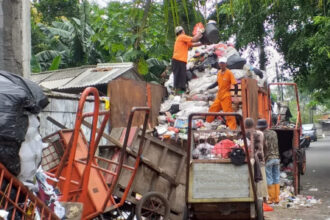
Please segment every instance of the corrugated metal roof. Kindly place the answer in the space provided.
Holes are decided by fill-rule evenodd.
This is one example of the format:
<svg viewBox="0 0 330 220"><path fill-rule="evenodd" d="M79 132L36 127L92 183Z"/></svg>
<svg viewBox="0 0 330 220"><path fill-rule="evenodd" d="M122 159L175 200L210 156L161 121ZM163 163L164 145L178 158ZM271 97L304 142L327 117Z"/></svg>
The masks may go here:
<svg viewBox="0 0 330 220"><path fill-rule="evenodd" d="M120 76L125 76L125 77L137 80L141 80L140 76L136 71L133 63L103 63L96 66L85 66L74 68L67 69L63 69L51 72L46 72L39 74L32 74L31 79L46 88L54 90L65 90L79 88L85 88L83 87L102 85L106 84L112 80L117 78Z"/></svg>

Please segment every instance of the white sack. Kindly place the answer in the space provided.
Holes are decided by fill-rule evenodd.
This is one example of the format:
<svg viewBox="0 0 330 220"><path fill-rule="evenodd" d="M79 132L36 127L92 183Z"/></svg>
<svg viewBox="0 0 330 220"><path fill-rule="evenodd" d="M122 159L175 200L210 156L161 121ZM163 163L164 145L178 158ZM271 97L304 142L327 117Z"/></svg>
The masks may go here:
<svg viewBox="0 0 330 220"><path fill-rule="evenodd" d="M41 162L42 156L42 149L48 145L43 143L38 129L39 127L39 121L36 115L32 114L28 114L29 124L28 129L26 133L25 140L22 144L19 152L21 164L21 170L19 176L18 174L18 179L23 182L33 182L35 176L38 168Z"/></svg>

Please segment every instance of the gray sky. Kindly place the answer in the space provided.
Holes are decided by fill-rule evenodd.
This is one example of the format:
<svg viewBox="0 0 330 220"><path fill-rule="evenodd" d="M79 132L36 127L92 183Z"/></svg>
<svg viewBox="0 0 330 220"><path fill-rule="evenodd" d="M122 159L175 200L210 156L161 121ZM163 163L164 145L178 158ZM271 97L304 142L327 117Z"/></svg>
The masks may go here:
<svg viewBox="0 0 330 220"><path fill-rule="evenodd" d="M102 7L105 7L108 3L110 0L88 0L92 3L96 3Z"/></svg>

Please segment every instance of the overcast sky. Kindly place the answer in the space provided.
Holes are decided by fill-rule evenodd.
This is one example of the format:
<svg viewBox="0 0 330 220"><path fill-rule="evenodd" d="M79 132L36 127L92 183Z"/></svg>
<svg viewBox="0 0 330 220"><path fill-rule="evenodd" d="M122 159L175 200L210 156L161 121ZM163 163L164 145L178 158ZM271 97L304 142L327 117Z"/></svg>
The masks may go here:
<svg viewBox="0 0 330 220"><path fill-rule="evenodd" d="M110 0L88 0L92 3L96 3L102 7L105 7L108 3Z"/></svg>

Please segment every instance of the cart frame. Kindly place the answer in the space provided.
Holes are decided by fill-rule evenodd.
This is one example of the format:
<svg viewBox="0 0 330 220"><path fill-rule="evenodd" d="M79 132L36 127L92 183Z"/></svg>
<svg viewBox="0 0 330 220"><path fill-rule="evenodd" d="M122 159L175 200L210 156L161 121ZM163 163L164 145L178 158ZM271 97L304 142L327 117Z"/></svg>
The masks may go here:
<svg viewBox="0 0 330 220"><path fill-rule="evenodd" d="M93 213L84 213L83 218L90 219L118 208L124 204L129 191L132 184L139 165L142 152L142 147L144 143L144 138L140 139L139 148L135 160L134 166L123 165L124 161L127 154L126 149L129 135L133 119L135 112L140 111L145 112L144 121L142 131L142 138L145 135L150 109L149 107L134 107L131 111L128 123L124 142L119 157L118 162L95 156L95 152L110 116L110 111L99 111L99 95L97 89L92 87L88 87L84 91L81 96L79 103L74 130L68 143L65 143L64 138L63 131L58 132L61 138L61 141L64 147L64 153L57 167L51 169L49 174L63 182L59 185L56 181L51 184L54 186L60 186L62 193L61 201L76 201L84 203L92 201L89 199L90 193L89 187L91 179L90 178L91 172L97 172L101 179L101 183L97 183L105 189L106 193L103 201L99 201L89 204L84 204L84 207L89 206L95 208ZM122 169L127 169L132 172L127 186L119 202L116 201L113 194ZM92 122L91 133L89 143L85 140L81 134L81 127L86 117L92 117ZM90 113L83 113L84 102L91 93L94 97L94 112ZM76 153L78 146L82 144L79 140L81 139L88 149L87 158L76 158ZM115 171L110 171L98 166L96 160L102 160L116 167ZM111 185L108 189L102 173L114 176ZM81 178L71 174L76 170L78 165L83 165L84 168L81 174ZM104 115L100 128L97 128L98 120L99 115ZM54 135L53 134L46 137L46 139Z"/></svg>
<svg viewBox="0 0 330 220"><path fill-rule="evenodd" d="M11 214L11 220L16 219L16 215L20 215L22 220L27 219L35 219L37 214L36 209L38 209L38 214L42 220L60 220L53 211L40 199L31 192L30 192L28 188L6 169L4 165L0 163L0 208L6 210L11 209L10 216Z"/></svg>
<svg viewBox="0 0 330 220"><path fill-rule="evenodd" d="M186 167L187 165L186 184L186 194L185 198L187 206L188 218L189 220L189 206L194 203L203 204L211 204L209 205L218 204L222 204L226 203L232 205L233 203L240 204L240 202L251 202L251 189L250 192L250 197L244 198L228 198L206 199L201 199L193 200L190 195L191 186L191 182L190 175L191 166L194 162L191 159L192 135L192 123L193 117L198 116L234 116L238 118L240 122L240 126L243 138L245 152L246 154L250 182L250 186L252 186L252 202L254 202L255 208L258 214L259 213L257 209L260 208L260 203L258 206L258 202L256 190L256 186L254 180L254 175L252 170L252 166L250 161L250 157L248 149L247 144L243 119L242 115L235 113L191 113L188 118L188 137L187 158L187 162ZM197 163L217 163L217 161L208 160L204 160ZM203 217L208 218L208 215Z"/></svg>

